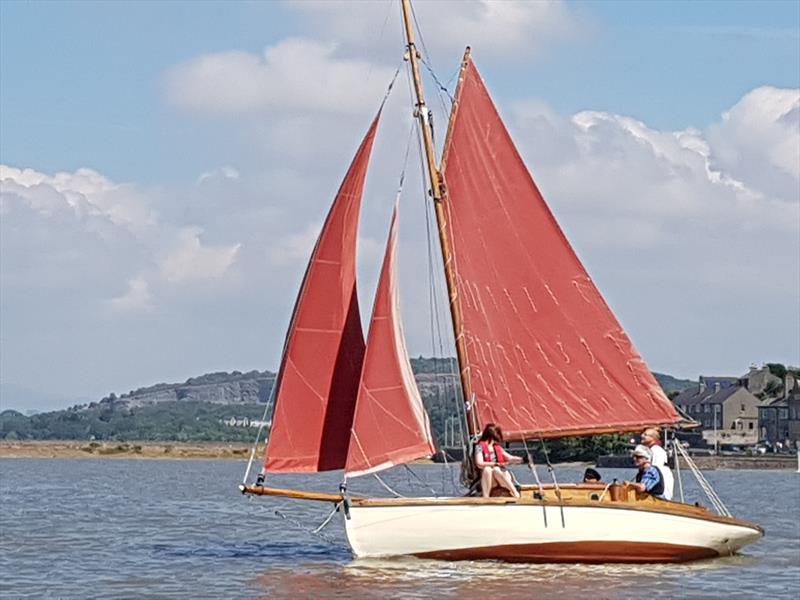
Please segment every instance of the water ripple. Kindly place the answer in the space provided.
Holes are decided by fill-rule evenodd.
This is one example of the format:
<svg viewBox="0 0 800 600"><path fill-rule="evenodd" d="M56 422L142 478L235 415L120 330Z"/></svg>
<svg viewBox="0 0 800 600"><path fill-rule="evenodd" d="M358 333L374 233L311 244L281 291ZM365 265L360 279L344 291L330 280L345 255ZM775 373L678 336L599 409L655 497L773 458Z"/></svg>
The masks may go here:
<svg viewBox="0 0 800 600"><path fill-rule="evenodd" d="M0 460L0 596L8 598L131 598L282 598L286 597L455 598L486 592L504 598L629 598L650 590L659 595L684 598L800 597L800 475L781 471L711 472L708 476L735 515L764 525L768 535L740 556L676 565L519 565L487 561L451 562L403 558L356 561L347 548L341 519L335 518L324 531L335 543L325 544L308 532L324 520L329 506L288 500L243 497L236 489L244 465L234 461ZM328 490L337 489L339 473L307 476L274 477L275 486ZM453 478L440 465L414 467L427 484L448 493ZM403 493L412 493L414 482L403 469L385 474L391 486ZM350 482L354 492L381 493L369 477ZM558 470L562 481L579 479L580 470ZM607 478L628 475L608 470Z"/></svg>

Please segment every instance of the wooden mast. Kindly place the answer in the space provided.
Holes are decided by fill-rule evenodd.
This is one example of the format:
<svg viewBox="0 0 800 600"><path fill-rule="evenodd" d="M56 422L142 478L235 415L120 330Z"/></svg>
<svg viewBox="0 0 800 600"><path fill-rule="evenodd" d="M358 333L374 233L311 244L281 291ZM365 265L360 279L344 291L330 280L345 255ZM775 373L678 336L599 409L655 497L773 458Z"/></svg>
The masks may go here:
<svg viewBox="0 0 800 600"><path fill-rule="evenodd" d="M425 101L419 66L419 54L416 48L411 11L410 0L401 0L408 56L410 62L416 99L415 116L419 119L422 131L425 153L433 200L448 292L449 304L464 402L467 409L467 425L470 436L474 435L478 428L476 414L471 402L472 390L468 375L468 366L463 331L463 324L457 290L452 255L447 229L447 223L443 203L443 188L441 175L437 167L431 124Z"/></svg>

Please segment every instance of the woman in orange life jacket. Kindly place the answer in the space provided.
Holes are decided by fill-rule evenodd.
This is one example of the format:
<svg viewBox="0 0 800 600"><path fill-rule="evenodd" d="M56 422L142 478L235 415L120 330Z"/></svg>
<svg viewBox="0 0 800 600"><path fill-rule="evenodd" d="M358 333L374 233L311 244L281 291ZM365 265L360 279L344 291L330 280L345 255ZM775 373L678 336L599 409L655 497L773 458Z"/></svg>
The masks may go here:
<svg viewBox="0 0 800 600"><path fill-rule="evenodd" d="M516 488L509 472L505 469L505 465L522 463L523 459L507 453L502 447L503 436L501 428L493 423L489 423L485 427L481 436L475 447L474 454L475 465L481 471L481 488L483 498L489 498L493 487L499 486L508 490L514 498L519 498L520 494Z"/></svg>

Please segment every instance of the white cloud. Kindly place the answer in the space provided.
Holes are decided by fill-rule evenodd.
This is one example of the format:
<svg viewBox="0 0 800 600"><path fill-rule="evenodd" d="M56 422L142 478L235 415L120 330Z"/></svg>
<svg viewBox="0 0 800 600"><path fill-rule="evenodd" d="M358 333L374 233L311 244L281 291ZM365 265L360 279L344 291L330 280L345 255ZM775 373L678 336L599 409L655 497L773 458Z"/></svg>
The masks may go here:
<svg viewBox="0 0 800 600"><path fill-rule="evenodd" d="M219 180L220 179L237 180L240 178L240 174L238 170L231 166L224 166L217 169L207 172L202 173L195 182L199 185L207 181Z"/></svg>
<svg viewBox="0 0 800 600"><path fill-rule="evenodd" d="M460 54L468 44L481 49L481 57L527 60L538 55L558 41L577 38L588 31L588 25L582 17L566 3L561 1L544 2L524 0L438 0L414 3L414 9L421 31L417 36L420 47L424 43L434 56ZM399 2L332 2L328 0L302 0L288 4L312 20L317 35L325 39L334 39L347 48L368 48L388 60L391 55L397 58L403 42L394 36L401 30ZM398 43L389 55L385 49L391 45L381 38L397 39Z"/></svg>
<svg viewBox="0 0 800 600"><path fill-rule="evenodd" d="M624 115L588 111L565 117L536 102L516 105L507 122L548 203L595 280L652 367L689 375L704 367L730 369L736 360L743 367L754 358L797 362L800 306L795 292L800 286L800 179L794 165L799 142L796 108L800 91L758 87L705 130L662 131ZM687 352L687 343L698 347Z"/></svg>
<svg viewBox="0 0 800 600"><path fill-rule="evenodd" d="M70 209L78 216L87 218L102 217L135 233L153 225L157 219L157 215L149 205L148 198L129 186L116 184L92 169L82 168L73 173L60 172L52 176L30 169L20 169L5 165L0 165L0 181L6 190L17 190L32 208L43 215L50 214L53 210Z"/></svg>
<svg viewBox="0 0 800 600"><path fill-rule="evenodd" d="M784 121L797 100L798 91L761 88L749 94L706 133L691 129L679 131L660 131L630 117L586 110L566 119L539 105L520 104L512 114L517 137L540 183L547 182L562 211L573 211L585 237L602 244L638 247L673 243L682 236L673 230L678 226L690 237L692 227L707 234L723 229L757 235L770 231L795 232L799 216L797 195L798 175L787 173L783 166L790 164L798 142L797 127ZM745 151L753 162L771 170L770 176L760 180L748 175L738 162L724 158ZM778 109L756 111L755 125L753 111L740 110L753 97L777 99ZM753 132L731 141L721 131L749 131ZM774 176L783 172L783 182ZM683 241L691 247L691 238Z"/></svg>
<svg viewBox="0 0 800 600"><path fill-rule="evenodd" d="M168 339L183 341L199 336L216 349L200 361L181 344L159 353L159 364L180 364L183 377L210 368L274 367L303 270L331 201L388 79L387 75L357 114L323 112L309 100L303 115L274 112L247 113L241 122L254 131L250 159L228 161L179 187L150 189L119 183L89 169L53 175L0 165L0 199L4 327L12 329L35 297L42 307L12 343L34 334L37 351L46 354L51 343L62 355L70 353L64 345L77 328L87 337L97 330L97 314L104 315L116 341L127 340L132 359L128 368L149 383L162 375L140 375L141 362ZM748 362L774 349L791 354L786 331L796 327L797 302L785 289L798 289L798 172L791 169L797 136L797 91L762 88L747 95L707 130L664 131L626 116L592 110L565 116L534 100L500 108L527 164L567 235L652 366L693 374L699 352L684 353L684 346L704 339L706 354L722 355L737 342L717 335L753 326L767 333L748 335ZM371 285L377 275L394 191L409 131L406 97L391 98L379 130L366 186L359 236L359 291L365 320L370 313ZM415 158L411 156L402 213L400 263L404 321L412 353L430 352L425 225ZM78 362L105 361L96 348L84 348ZM20 353L18 372L37 360L34 351ZM45 327L39 324L43 314L60 315ZM334 51L325 60L343 61ZM270 69L265 59L257 69ZM99 339L99 349L112 341Z"/></svg>
<svg viewBox="0 0 800 600"><path fill-rule="evenodd" d="M275 265L286 265L307 262L318 238L322 224L319 222L312 222L307 225L303 231L282 236L276 239L269 249L269 257L271 262Z"/></svg>
<svg viewBox="0 0 800 600"><path fill-rule="evenodd" d="M113 311L122 313L141 312L151 312L154 310L153 299L149 289L149 284L143 277L137 277L128 281L128 288L124 294L109 301L110 306Z"/></svg>
<svg viewBox="0 0 800 600"><path fill-rule="evenodd" d="M234 263L241 248L241 244L237 244L225 246L205 246L201 243L200 236L203 230L199 228L185 228L177 232L174 243L168 254L161 259L159 263L160 274L167 281L173 283L180 283L213 279L217 279L225 275Z"/></svg>
<svg viewBox="0 0 800 600"><path fill-rule="evenodd" d="M721 121L709 129L709 140L714 146L713 162L721 169L728 171L734 177L748 184L792 202L798 202L798 189L789 184L800 179L800 91L789 89L781 89L765 86L756 89L747 94L734 106L723 114Z"/></svg>
<svg viewBox="0 0 800 600"><path fill-rule="evenodd" d="M166 75L167 98L177 107L210 114L241 116L276 112L301 114L309 111L348 114L358 113L374 105L391 73L388 68L375 66L365 60L336 58L336 44L301 38L288 38L266 49L262 56L235 50L204 55L172 68ZM365 74L375 72L376 77L366 78Z"/></svg>

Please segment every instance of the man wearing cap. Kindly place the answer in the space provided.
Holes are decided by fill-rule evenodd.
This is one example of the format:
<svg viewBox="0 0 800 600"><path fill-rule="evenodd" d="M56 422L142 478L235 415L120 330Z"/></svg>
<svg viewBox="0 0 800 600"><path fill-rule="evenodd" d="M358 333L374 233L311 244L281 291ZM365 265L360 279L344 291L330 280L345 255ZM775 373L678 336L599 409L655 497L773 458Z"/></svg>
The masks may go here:
<svg viewBox="0 0 800 600"><path fill-rule="evenodd" d="M652 459L652 455L649 449L645 446L640 444L636 446L633 452L634 461L638 469L635 482L631 482L625 481L626 485L633 487L638 493L648 493L658 497L662 497L664 490L664 481L659 469L651 464Z"/></svg>

